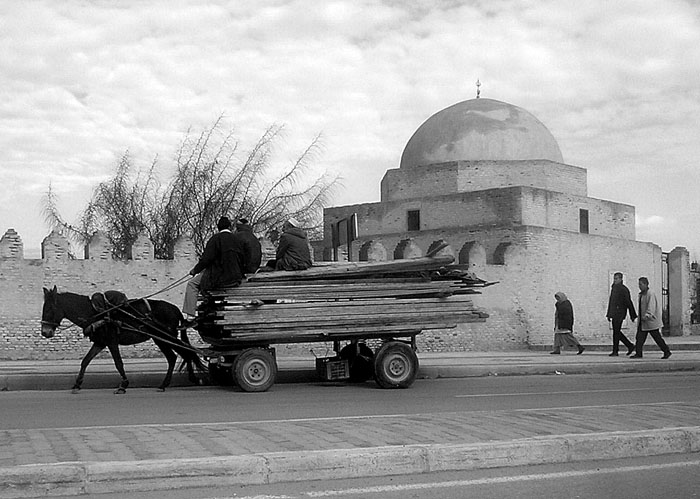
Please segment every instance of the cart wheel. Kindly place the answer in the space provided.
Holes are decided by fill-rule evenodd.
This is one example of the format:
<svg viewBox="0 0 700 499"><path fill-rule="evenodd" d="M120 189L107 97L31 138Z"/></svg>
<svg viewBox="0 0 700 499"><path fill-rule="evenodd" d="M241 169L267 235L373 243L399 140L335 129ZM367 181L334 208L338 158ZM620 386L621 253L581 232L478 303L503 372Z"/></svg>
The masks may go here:
<svg viewBox="0 0 700 499"><path fill-rule="evenodd" d="M233 367L235 379L241 389L247 392L262 392L268 390L274 383L276 377L277 369L276 361L269 350L261 348L251 348L244 351L236 357Z"/></svg>
<svg viewBox="0 0 700 499"><path fill-rule="evenodd" d="M364 342L357 345L358 350L356 354L356 346L351 344L347 345L340 350L339 357L344 360L348 360L349 366L350 382L355 382L359 383L364 382L371 378L374 373L374 353Z"/></svg>
<svg viewBox="0 0 700 499"><path fill-rule="evenodd" d="M217 364L213 363L209 363L208 367L209 375L212 384L220 386L229 386L233 385L233 374L231 368L223 367Z"/></svg>
<svg viewBox="0 0 700 499"><path fill-rule="evenodd" d="M405 343L397 341L389 341L382 346L377 352L374 359L375 379L378 385L383 388L406 388L412 385L417 374L418 368L418 359L414 351L411 346Z"/></svg>

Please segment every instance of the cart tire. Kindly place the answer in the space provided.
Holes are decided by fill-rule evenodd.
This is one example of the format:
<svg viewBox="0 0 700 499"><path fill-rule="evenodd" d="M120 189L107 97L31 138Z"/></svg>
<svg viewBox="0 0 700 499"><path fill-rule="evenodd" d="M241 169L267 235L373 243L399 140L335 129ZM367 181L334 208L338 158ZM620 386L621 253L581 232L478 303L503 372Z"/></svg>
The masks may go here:
<svg viewBox="0 0 700 499"><path fill-rule="evenodd" d="M251 348L244 351L236 357L233 367L234 376L237 383L242 390L248 392L262 392L266 391L274 384L277 372L277 365L273 355L269 350L261 348Z"/></svg>
<svg viewBox="0 0 700 499"><path fill-rule="evenodd" d="M359 343L358 346L359 353L356 354L355 345L351 344L347 345L340 350L339 357L344 360L348 360L349 366L349 381L355 383L361 383L370 379L374 374L374 354L370 347L363 343Z"/></svg>
<svg viewBox="0 0 700 499"><path fill-rule="evenodd" d="M417 356L411 346L405 343L398 341L389 341L382 346L377 352L374 359L375 379L378 385L382 388L406 388L412 385L417 375L419 365Z"/></svg>
<svg viewBox="0 0 700 499"><path fill-rule="evenodd" d="M210 380L213 385L222 386L233 386L233 375L231 367L222 367L217 364L213 363L209 363L208 368Z"/></svg>

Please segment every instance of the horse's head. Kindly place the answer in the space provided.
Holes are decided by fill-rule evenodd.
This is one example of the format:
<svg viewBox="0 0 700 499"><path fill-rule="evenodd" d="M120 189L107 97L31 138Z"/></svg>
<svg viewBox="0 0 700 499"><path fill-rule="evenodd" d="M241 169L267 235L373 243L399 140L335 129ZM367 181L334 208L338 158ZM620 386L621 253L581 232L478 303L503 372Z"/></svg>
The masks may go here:
<svg viewBox="0 0 700 499"><path fill-rule="evenodd" d="M64 317L64 313L58 303L58 292L55 285L51 290L43 287L44 297L44 301L42 313L41 328L42 335L46 338L51 338L54 336L56 329L60 324Z"/></svg>

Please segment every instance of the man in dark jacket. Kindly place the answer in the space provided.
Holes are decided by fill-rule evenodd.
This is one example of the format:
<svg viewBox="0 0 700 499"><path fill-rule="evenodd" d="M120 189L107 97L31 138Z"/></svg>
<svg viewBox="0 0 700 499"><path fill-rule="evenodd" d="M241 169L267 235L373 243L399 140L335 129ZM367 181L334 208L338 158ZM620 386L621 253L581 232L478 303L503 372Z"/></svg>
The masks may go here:
<svg viewBox="0 0 700 499"><path fill-rule="evenodd" d="M308 241L306 234L300 227L300 223L295 218L291 218L283 224L283 232L280 238L276 254L275 270L302 270L310 268L312 265Z"/></svg>
<svg viewBox="0 0 700 499"><path fill-rule="evenodd" d="M613 283L611 289L606 317L612 323L613 335L613 346L611 356L618 356L619 346L621 340L628 349L627 355L631 355L634 352L635 346L620 330L629 310L630 321L635 321L637 315L631 298L629 289L623 284L623 274L617 271L613 277Z"/></svg>
<svg viewBox="0 0 700 499"><path fill-rule="evenodd" d="M243 269L245 274L255 274L260 266L262 257L262 252L261 245L258 239L253 233L252 228L247 219L241 218L236 225L235 237L239 240L243 249Z"/></svg>
<svg viewBox="0 0 700 499"><path fill-rule="evenodd" d="M243 249L240 241L236 239L230 229L232 225L226 216L219 218L217 225L219 232L210 238L206 245L203 253L198 262L189 273L193 277L189 280L186 288L182 312L192 317L196 315L197 296L199 292L222 287L238 286L243 278L242 264L243 260ZM187 324L191 325L192 321L188 320Z"/></svg>

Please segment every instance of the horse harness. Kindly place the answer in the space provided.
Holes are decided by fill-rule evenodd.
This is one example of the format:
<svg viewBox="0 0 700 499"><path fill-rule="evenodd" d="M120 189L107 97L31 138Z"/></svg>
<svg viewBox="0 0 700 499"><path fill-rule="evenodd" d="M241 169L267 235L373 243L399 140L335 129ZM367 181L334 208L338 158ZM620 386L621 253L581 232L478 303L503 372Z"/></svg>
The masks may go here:
<svg viewBox="0 0 700 499"><path fill-rule="evenodd" d="M83 328L83 332L86 337L90 337L95 330L107 324L115 324L117 327L117 333L123 329L127 329L137 332L145 333L142 329L147 321L154 321L151 306L149 302L146 298L142 298L134 300L129 300L123 292L113 290L95 293L89 299L95 313L89 324ZM141 327L137 328L125 324L121 321L115 319L110 315L114 310L119 310L136 319L143 324ZM142 302L146 308L146 314L139 314L139 317L133 316L123 308L128 307L133 310L132 304Z"/></svg>

